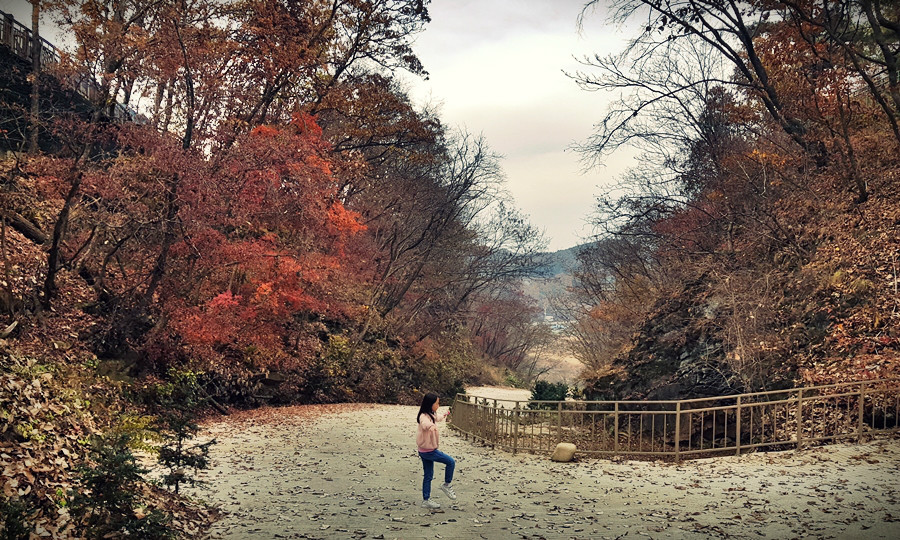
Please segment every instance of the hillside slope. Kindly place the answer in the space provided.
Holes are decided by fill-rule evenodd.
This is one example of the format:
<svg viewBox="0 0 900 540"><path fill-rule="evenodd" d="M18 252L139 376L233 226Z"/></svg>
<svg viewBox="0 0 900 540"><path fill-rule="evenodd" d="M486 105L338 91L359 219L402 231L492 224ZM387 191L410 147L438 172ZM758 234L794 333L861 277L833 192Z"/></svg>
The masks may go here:
<svg viewBox="0 0 900 540"><path fill-rule="evenodd" d="M893 188L899 180L897 171L885 171L884 176L872 183L882 188L865 205L822 207L796 228L799 240L809 246L808 260L799 260L776 251L770 258L745 261L721 273L707 267L679 290L660 299L607 371L588 375L589 394L598 399L664 399L701 397L749 391L900 376L900 198Z"/></svg>

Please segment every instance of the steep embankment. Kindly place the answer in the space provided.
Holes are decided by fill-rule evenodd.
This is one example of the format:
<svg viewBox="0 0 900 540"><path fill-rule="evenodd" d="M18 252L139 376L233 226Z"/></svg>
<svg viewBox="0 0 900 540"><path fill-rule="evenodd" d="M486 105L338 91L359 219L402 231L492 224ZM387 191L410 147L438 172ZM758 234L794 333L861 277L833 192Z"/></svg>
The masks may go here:
<svg viewBox="0 0 900 540"><path fill-rule="evenodd" d="M676 292L662 296L621 353L613 361L609 372L589 374L588 389L592 398L663 399L700 397L766 389L900 376L900 198L888 188L898 182L898 173L888 171L879 183L883 190L863 205L817 203L799 214L800 222L791 226L797 244L759 259L735 258L717 262L707 260L692 269L697 275ZM792 215L786 211L781 218L787 222Z"/></svg>

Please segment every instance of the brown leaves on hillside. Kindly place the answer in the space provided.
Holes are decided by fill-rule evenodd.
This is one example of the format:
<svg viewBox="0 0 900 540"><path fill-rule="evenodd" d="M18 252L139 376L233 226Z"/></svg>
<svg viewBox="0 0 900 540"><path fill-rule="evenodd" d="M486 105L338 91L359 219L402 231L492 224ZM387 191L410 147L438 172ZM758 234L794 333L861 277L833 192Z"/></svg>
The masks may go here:
<svg viewBox="0 0 900 540"><path fill-rule="evenodd" d="M830 232L835 237L820 249L810 266L817 269L824 281L816 294L821 300L821 307L828 315L828 331L822 342L807 354L808 361L802 372L804 380L814 383L826 383L900 376L900 258L900 207L895 199L872 200L856 214L848 216Z"/></svg>
<svg viewBox="0 0 900 540"><path fill-rule="evenodd" d="M0 354L0 360L4 373L0 379L0 489L6 498L26 498L39 501L33 521L37 535L64 538L72 533L67 510L59 504L64 502L72 481L71 477L73 466L84 454L83 441L98 430L91 400L105 393L104 389L97 387L80 388L72 383L75 379L51 365L13 358L5 354Z"/></svg>
<svg viewBox="0 0 900 540"><path fill-rule="evenodd" d="M0 349L0 447L0 493L4 499L25 501L28 524L36 536L50 538L78 538L67 506L76 478L75 468L85 462L91 437L109 429L118 420L115 416L122 406L116 402L117 392L109 382L91 375L92 370L79 367L45 363L14 356ZM173 497L166 491L147 485L141 485L142 499L174 516L173 526L192 537L208 525L215 513Z"/></svg>
<svg viewBox="0 0 900 540"><path fill-rule="evenodd" d="M647 355L631 359L638 364L648 358L679 358L660 369L696 359L728 364L755 387L796 383L800 369L805 382L890 376L898 353L898 294L896 262L900 255L897 143L900 138L891 96L897 96L893 74L895 36L886 27L896 23L897 11L873 3L834 2L834 9L820 9L820 2L761 2L732 13L728 4L620 1L614 17L621 22L638 22L644 30L620 55L586 59L587 72L574 75L584 87L614 89L622 98L612 104L583 150L594 160L620 145L635 145L644 152L638 165L601 199L597 216L598 245L619 241L630 249L588 270L580 286L609 295L643 277L668 286L685 306L674 314L686 321L679 337L704 349L699 355L653 326L652 315L635 325ZM664 305L668 292L660 292L633 305ZM740 41L738 49L722 37L728 35ZM845 26L835 29L837 12ZM696 280L700 287L681 287ZM684 19L682 7L694 14ZM624 344L620 357L629 355Z"/></svg>

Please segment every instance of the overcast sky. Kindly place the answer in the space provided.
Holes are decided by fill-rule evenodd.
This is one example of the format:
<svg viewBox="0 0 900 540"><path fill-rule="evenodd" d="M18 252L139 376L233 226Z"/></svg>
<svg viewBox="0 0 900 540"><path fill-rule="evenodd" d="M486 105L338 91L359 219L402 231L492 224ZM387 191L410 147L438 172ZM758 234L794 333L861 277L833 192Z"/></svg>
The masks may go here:
<svg viewBox="0 0 900 540"><path fill-rule="evenodd" d="M494 151L504 156L502 163L508 187L518 207L530 217L531 222L546 232L551 250L565 249L583 241L592 232L586 224L595 205L595 196L631 163L625 156L614 156L602 167L584 173L579 155L568 147L585 140L604 113L606 96L581 90L562 72L580 68L575 59L595 53L607 54L620 50L624 40L615 27L605 25L606 13L598 11L586 19L585 28L579 33L576 21L585 0L432 0L429 9L432 21L416 39L415 49L430 75L428 82L408 77L412 98L420 103L438 104L445 124L483 135ZM30 25L30 4L25 0L0 0L0 10L9 11L22 22Z"/></svg>
<svg viewBox="0 0 900 540"><path fill-rule="evenodd" d="M588 18L580 35L576 24L584 0L432 0L429 9L432 21L417 39L414 49L430 74L429 81L412 81L411 96L420 103L428 101L441 104L441 116L447 125L463 127L471 133L483 134L493 149L504 156L502 164L509 188L519 208L530 216L532 223L546 231L552 251L574 246L590 234L587 220L594 207L595 196L629 164L625 158L615 156L602 168L583 173L578 153L567 149L574 143L584 141L593 129L593 123L604 117L605 96L581 90L563 72L579 69L575 58L594 53L607 54L620 50L624 42L614 27L605 26L606 13L597 12Z"/></svg>

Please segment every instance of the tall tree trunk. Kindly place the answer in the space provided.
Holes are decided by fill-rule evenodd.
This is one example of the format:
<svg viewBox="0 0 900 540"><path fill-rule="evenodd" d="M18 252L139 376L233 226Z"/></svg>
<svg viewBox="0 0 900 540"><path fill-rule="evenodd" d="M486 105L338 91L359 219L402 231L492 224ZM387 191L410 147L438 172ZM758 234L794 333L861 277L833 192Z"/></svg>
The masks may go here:
<svg viewBox="0 0 900 540"><path fill-rule="evenodd" d="M175 241L175 227L178 217L178 192L181 176L176 172L167 185L166 212L164 227L164 237L159 255L152 271L149 284L142 300L142 308L146 309L151 301L165 274L168 254ZM184 76L187 106L187 119L184 136L182 138L182 150L187 153L192 147L195 116L195 99L193 78L188 59L188 53L179 29L179 22L173 18L173 25L180 47L184 64Z"/></svg>
<svg viewBox="0 0 900 540"><path fill-rule="evenodd" d="M48 255L48 267L41 302L44 308L49 309L52 299L56 292L56 284L55 279L60 267L60 252L62 240L66 230L71 208L82 183L83 173L77 166L77 159L71 171L72 177L69 191L55 223L51 244Z"/></svg>
<svg viewBox="0 0 900 540"><path fill-rule="evenodd" d="M882 26L897 32L890 26L895 26L885 19L880 10L880 3L873 4L872 0L862 0L861 4L871 27L872 37L878 47L881 51L884 59L884 64L888 79L888 92L892 99L896 108L900 111L900 58L894 50L891 37L883 32Z"/></svg>
<svg viewBox="0 0 900 540"><path fill-rule="evenodd" d="M844 96L839 91L838 96L838 110L841 128L841 135L845 144L849 161L849 167L847 173L849 179L854 185L857 191L856 204L861 204L867 201L869 196L866 182L861 178L859 165L854 147L850 136L849 119L849 95L845 105Z"/></svg>
<svg viewBox="0 0 900 540"><path fill-rule="evenodd" d="M39 150L39 119L40 107L39 103L40 95L40 77L41 67L40 63L41 55L41 41L39 32L40 0L30 0L32 4L32 70L31 101L29 125L28 155L36 155Z"/></svg>

